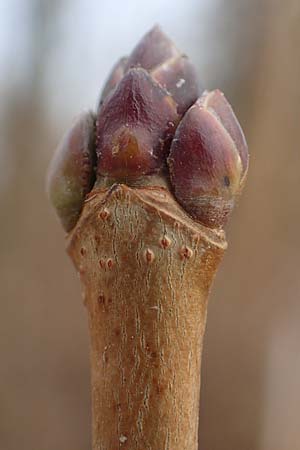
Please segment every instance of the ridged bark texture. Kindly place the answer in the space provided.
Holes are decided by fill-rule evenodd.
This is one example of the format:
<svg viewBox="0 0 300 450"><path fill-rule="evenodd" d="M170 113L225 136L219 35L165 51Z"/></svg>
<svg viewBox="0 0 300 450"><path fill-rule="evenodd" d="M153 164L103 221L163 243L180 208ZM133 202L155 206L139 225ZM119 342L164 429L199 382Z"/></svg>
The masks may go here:
<svg viewBox="0 0 300 450"><path fill-rule="evenodd" d="M117 184L108 189L94 189L86 201L80 220L69 237L68 251L80 275L89 319L91 346L93 429L93 450L198 450L198 423L202 342L206 323L207 300L213 278L226 246L223 233L210 230L194 222L181 208L167 189L160 187L131 188L122 184Z"/></svg>

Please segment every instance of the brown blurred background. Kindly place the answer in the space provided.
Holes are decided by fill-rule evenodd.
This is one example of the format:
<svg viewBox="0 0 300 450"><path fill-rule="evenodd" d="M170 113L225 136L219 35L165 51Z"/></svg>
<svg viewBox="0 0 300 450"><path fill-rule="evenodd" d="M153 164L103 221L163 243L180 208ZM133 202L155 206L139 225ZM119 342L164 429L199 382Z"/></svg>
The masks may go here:
<svg viewBox="0 0 300 450"><path fill-rule="evenodd" d="M87 324L76 273L64 252L64 235L47 200L44 187L45 171L55 146L74 116L84 108L94 107L102 84L111 66L120 55L128 53L144 32L157 22L196 63L200 77L208 88L220 87L230 100L244 128L251 151L251 164L247 187L228 229L229 248L217 278L210 301L203 371L200 440L200 450L300 450L300 276L299 272L300 172L299 140L300 122L300 4L298 0L187 0L179 3L169 0L152 0L148 4L133 0L90 1L78 0L2 0L0 7L0 217L0 282L1 286L0 345L0 448L4 450L81 450L90 448L89 365Z"/></svg>

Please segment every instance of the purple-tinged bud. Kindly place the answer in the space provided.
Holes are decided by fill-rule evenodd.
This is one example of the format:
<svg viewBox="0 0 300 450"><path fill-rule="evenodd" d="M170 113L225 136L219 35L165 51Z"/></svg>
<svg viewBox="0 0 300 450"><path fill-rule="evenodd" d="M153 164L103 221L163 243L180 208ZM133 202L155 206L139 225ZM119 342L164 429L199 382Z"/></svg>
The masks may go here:
<svg viewBox="0 0 300 450"><path fill-rule="evenodd" d="M66 133L58 147L50 164L47 177L47 189L51 202L55 209L57 214L61 221L64 228L68 233L75 225L79 217L84 201L86 195L91 189L95 180L94 168L95 160L95 154L94 150L95 142L95 119L92 113L88 112L81 115L75 122L69 131Z"/></svg>
<svg viewBox="0 0 300 450"><path fill-rule="evenodd" d="M243 170L242 169L243 177L242 182L243 182L248 170L249 158L248 148L244 134L238 121L233 111L231 106L221 91L219 89L209 92L205 91L199 100L199 104L208 109L212 112L217 115L220 121L228 132L235 143L238 151L241 158Z"/></svg>
<svg viewBox="0 0 300 450"><path fill-rule="evenodd" d="M142 67L148 71L161 64L166 60L181 55L174 44L163 32L159 26L154 26L148 33L144 35L132 52L128 59L127 66L128 69L134 67Z"/></svg>
<svg viewBox="0 0 300 450"><path fill-rule="evenodd" d="M100 102L99 101L100 107L103 103L103 102L107 96L117 85L123 77L125 72L125 68L127 64L128 59L127 57L123 57L116 63L109 75L104 85L101 95Z"/></svg>
<svg viewBox="0 0 300 450"><path fill-rule="evenodd" d="M233 208L235 199L241 189L242 182L246 172L248 158L244 148L245 139L234 139L238 135L237 130L242 132L231 107L227 107L228 103L223 95L221 97L219 90L205 94L188 110L178 128L172 143L168 160L172 185L177 199L187 212L200 222L209 227L214 228L222 227L226 222L229 215ZM215 95L218 100L214 102ZM206 102L208 96L210 102ZM214 108L209 107L212 103Z"/></svg>
<svg viewBox="0 0 300 450"><path fill-rule="evenodd" d="M177 109L179 114L183 115L187 110L197 99L203 90L198 81L195 67L186 56L178 56L174 58L166 61L151 71L152 77L171 94L175 101L178 105Z"/></svg>
<svg viewBox="0 0 300 450"><path fill-rule="evenodd" d="M97 123L97 139L96 150L98 158L98 166L97 173L102 175L119 178L129 178L156 173L164 166L167 152L178 122L177 105L170 95L159 85L158 85L144 69L138 68L131 70L125 75L111 95L107 98L98 114Z"/></svg>

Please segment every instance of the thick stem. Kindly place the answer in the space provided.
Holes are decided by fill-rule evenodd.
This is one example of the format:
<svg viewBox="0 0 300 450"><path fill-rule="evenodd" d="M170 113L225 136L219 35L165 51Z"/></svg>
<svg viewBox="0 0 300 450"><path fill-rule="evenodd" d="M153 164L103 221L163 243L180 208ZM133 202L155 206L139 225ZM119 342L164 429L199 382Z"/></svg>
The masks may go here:
<svg viewBox="0 0 300 450"><path fill-rule="evenodd" d="M139 450L197 450L201 354L206 319L207 299L213 278L226 246L223 234L208 229L194 222L179 206L167 189L160 187L129 188L125 185L118 184L109 189L94 189L86 202L80 219L68 240L68 250L80 275L83 286L85 302L88 311L91 345L92 395L93 421L93 450L114 450L118 449Z"/></svg>

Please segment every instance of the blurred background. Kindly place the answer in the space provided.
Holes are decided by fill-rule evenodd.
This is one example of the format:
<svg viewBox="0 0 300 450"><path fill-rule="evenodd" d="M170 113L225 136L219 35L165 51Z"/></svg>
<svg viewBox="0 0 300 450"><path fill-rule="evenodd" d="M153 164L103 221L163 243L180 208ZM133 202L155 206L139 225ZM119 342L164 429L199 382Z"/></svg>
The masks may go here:
<svg viewBox="0 0 300 450"><path fill-rule="evenodd" d="M300 450L299 406L300 402L300 320L299 231L300 215L299 198L300 176L299 137L300 121L300 26L300 4L298 0L189 0L182 2L156 0L146 3L136 0L51 0L0 0L0 6L0 280L0 354L0 448L4 450L82 450L91 448L88 338L86 314L81 300L79 280L64 250L64 234L45 196L45 172L53 151L63 132L82 109L94 107L101 87L113 63L123 54L128 54L139 38L155 23L159 23L196 65L200 77L207 88L219 87L226 93L244 128L251 152L251 162L248 183L241 201L232 218L228 231L229 248L216 280L210 301L203 370L200 425L200 450Z"/></svg>

